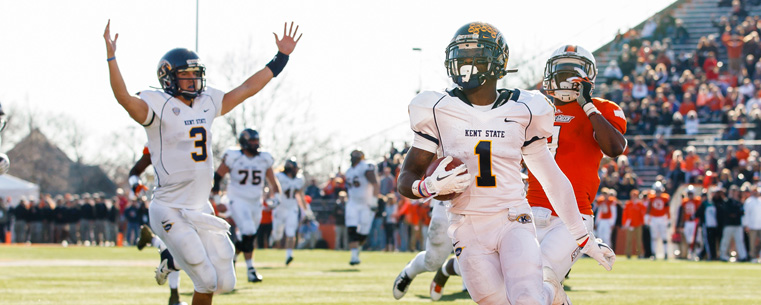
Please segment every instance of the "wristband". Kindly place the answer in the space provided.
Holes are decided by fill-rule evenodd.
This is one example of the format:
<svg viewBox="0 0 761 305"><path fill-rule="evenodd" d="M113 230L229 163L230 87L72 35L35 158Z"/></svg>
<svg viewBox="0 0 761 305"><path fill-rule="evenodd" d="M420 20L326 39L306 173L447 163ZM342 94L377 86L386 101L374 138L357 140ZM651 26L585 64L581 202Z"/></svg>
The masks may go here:
<svg viewBox="0 0 761 305"><path fill-rule="evenodd" d="M113 57L107 58L107 62L109 62L113 60L115 60L115 56Z"/></svg>
<svg viewBox="0 0 761 305"><path fill-rule="evenodd" d="M587 117L591 116L593 113L600 114L600 112L593 103L587 103L582 107Z"/></svg>
<svg viewBox="0 0 761 305"><path fill-rule="evenodd" d="M278 52L274 58L267 64L266 65L272 72L273 73L273 77L276 77L281 73L289 59L289 56L281 52Z"/></svg>
<svg viewBox="0 0 761 305"><path fill-rule="evenodd" d="M427 189L424 182L421 180L416 180L412 185L412 191L414 195L421 198L430 196L430 194Z"/></svg>

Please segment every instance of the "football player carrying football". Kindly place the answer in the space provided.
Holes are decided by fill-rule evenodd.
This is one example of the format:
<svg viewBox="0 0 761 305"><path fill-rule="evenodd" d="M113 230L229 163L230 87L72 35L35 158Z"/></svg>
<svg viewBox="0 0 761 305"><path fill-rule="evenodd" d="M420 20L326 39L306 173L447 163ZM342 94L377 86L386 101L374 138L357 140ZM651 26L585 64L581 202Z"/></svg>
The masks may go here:
<svg viewBox="0 0 761 305"><path fill-rule="evenodd" d="M135 96L130 95L120 71L115 55L118 33L112 40L109 21L104 31L111 88L116 99L134 120L145 127L153 165L156 173L157 184L149 210L151 227L172 253L176 263L192 278L195 288L192 304L211 304L214 293L229 292L234 288L236 280L233 264L234 248L228 237L229 225L222 219L212 215L212 207L208 200L213 178L213 162L211 125L214 119L229 112L238 105L261 90L270 80L281 72L298 41L292 22L290 31L286 23L282 39L274 34L279 53L265 67L254 74L236 88L226 93L216 89L206 87L205 68L197 54L191 50L180 48L171 50L162 57L157 68L158 79L163 90L146 90Z"/></svg>
<svg viewBox="0 0 761 305"><path fill-rule="evenodd" d="M595 59L593 55L582 47L573 45L566 45L554 51L548 60L545 68L543 86L545 91L554 99L555 111L551 137L547 137L548 147L559 167L569 179L573 187L573 192L587 230L593 232L594 224L592 207L600 182L597 169L604 154L613 158L624 152L626 141L622 134L626 132L626 119L621 109L611 101L591 97L597 72ZM546 277L553 277L553 280L564 279L573 264L579 257L578 246L573 239L576 235L572 234L551 204L545 191L549 188L535 176L536 172L529 168L527 199L532 208L539 243Z"/></svg>
<svg viewBox="0 0 761 305"><path fill-rule="evenodd" d="M509 55L508 47L500 31L487 23L473 22L460 27L446 49L446 66L448 74L457 86L444 92L421 92L409 105L410 125L415 134L413 145L404 161L398 184L399 193L410 198L418 198L463 192L451 201L448 233L452 239L464 281L473 300L480 304L550 304L557 295L565 297L559 282L543 282L541 253L538 245L530 207L526 201L520 172L522 159L544 185L554 207L581 249L609 269L608 254L587 232L575 201L571 184L557 166L548 148L546 139L552 136L555 107L549 100L537 91L497 89L497 80L506 75ZM431 176L423 177L427 167L438 155L459 158L466 165L447 171L446 166L449 162L445 159ZM460 175L467 168L469 173Z"/></svg>

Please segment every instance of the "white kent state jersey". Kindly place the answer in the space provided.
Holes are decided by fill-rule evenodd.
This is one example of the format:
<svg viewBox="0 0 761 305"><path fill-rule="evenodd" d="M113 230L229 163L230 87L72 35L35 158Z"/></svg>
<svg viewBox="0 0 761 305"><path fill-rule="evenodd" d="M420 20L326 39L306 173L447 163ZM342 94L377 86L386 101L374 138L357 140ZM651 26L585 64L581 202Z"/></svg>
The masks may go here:
<svg viewBox="0 0 761 305"><path fill-rule="evenodd" d="M357 165L350 168L346 171L345 176L346 180L345 183L347 190L348 200L348 204L353 204L372 205L373 195L373 189L366 176L366 172L369 171L374 174L375 166L362 160Z"/></svg>
<svg viewBox="0 0 761 305"><path fill-rule="evenodd" d="M162 91L150 90L143 91L138 95L149 107L147 118L143 125L146 131L151 159L157 178L157 184L152 202L175 208L202 208L208 204L208 198L213 179L213 170L212 137L211 128L213 119L221 115L221 106L224 92L208 87L189 106Z"/></svg>
<svg viewBox="0 0 761 305"><path fill-rule="evenodd" d="M228 149L223 156L223 162L229 168L230 178L227 188L228 197L240 200L245 200L251 203L261 203L261 199L267 170L274 164L274 158L267 152L261 152L257 155L251 158L247 156L239 149Z"/></svg>
<svg viewBox="0 0 761 305"><path fill-rule="evenodd" d="M280 184L281 189L284 197L283 202L281 202L278 208L282 207L289 210L294 209L298 209L298 203L295 194L303 189L304 185L304 180L300 177L296 177L292 178L283 172L279 172L276 176Z"/></svg>
<svg viewBox="0 0 761 305"><path fill-rule="evenodd" d="M463 194L452 200L450 212L458 214L472 214L489 215L526 202L524 186L520 173L523 147L537 140L546 141L552 134L554 118L554 107L548 99L538 91L515 90L501 92L500 96L491 108L477 109L454 95L450 92L422 92L412 100L409 106L411 128L416 133L413 146L432 153L456 157L464 162L469 172L474 178L470 185Z"/></svg>

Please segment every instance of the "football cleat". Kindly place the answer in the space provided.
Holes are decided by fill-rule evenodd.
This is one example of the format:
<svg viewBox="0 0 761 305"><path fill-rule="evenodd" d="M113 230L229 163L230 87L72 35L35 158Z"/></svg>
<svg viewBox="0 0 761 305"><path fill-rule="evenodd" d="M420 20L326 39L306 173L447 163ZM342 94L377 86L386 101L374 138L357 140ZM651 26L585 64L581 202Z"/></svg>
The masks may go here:
<svg viewBox="0 0 761 305"><path fill-rule="evenodd" d="M446 283L449 278L449 276L444 275L441 268L439 268L431 283L430 288L430 296L433 301L438 301L442 296L443 287L444 287Z"/></svg>
<svg viewBox="0 0 761 305"><path fill-rule="evenodd" d="M392 288L394 298L398 300L402 298L406 293L412 280L403 270L397 277L394 282L393 289Z"/></svg>
<svg viewBox="0 0 761 305"><path fill-rule="evenodd" d="M148 225L142 224L144 225L141 225L140 235L136 245L137 245L138 250L142 250L147 244L151 242L153 237L153 233Z"/></svg>
<svg viewBox="0 0 761 305"><path fill-rule="evenodd" d="M561 283L557 278L553 269L547 266L543 266L543 281L548 283L552 285L555 289L555 293L554 298L552 302L553 305L572 305L571 301L565 292L563 287Z"/></svg>
<svg viewBox="0 0 761 305"><path fill-rule="evenodd" d="M361 261L357 259L358 260L351 260L349 263L351 266L358 265L362 262Z"/></svg>
<svg viewBox="0 0 761 305"><path fill-rule="evenodd" d="M173 271L167 266L168 262L168 260L167 259L163 259L155 271L155 278L158 285L162 285L166 283L168 275Z"/></svg>
<svg viewBox="0 0 761 305"><path fill-rule="evenodd" d="M247 271L248 277L248 281L253 283L262 281L262 276L257 273L255 268L248 268L248 273Z"/></svg>
<svg viewBox="0 0 761 305"><path fill-rule="evenodd" d="M288 257L285 262L286 267L287 266L293 261L293 257Z"/></svg>

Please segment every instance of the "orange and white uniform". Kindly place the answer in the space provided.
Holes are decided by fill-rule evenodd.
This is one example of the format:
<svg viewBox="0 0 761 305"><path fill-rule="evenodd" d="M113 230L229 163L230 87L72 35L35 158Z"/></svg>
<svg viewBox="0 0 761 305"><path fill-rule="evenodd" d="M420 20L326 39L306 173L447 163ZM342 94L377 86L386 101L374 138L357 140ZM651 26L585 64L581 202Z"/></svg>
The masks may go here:
<svg viewBox="0 0 761 305"><path fill-rule="evenodd" d="M697 228L698 221L695 215L696 211L700 208L701 204L701 197L695 196L691 198L684 198L682 201L682 212L680 216L684 231L683 230L685 240L688 245L693 243L695 236L695 232Z"/></svg>
<svg viewBox="0 0 761 305"><path fill-rule="evenodd" d="M669 205L670 197L667 193L662 193L658 195L654 193L648 196L648 212L651 237L651 247L653 253L655 254L657 247L658 241L662 241L664 245L664 257L667 257L667 249L666 249L669 236L668 232L668 228L670 216L670 209Z"/></svg>
<svg viewBox="0 0 761 305"><path fill-rule="evenodd" d="M555 118L551 137L547 139L549 148L560 168L572 184L576 200L588 231L593 232L594 224L592 204L596 196L600 181L598 170L603 154L594 136L594 130L590 120L582 109L575 101L564 105L556 105ZM542 186L531 171L529 171L527 198L534 214L538 240L540 244L545 265L551 265L558 278L564 278L577 258L572 254L578 247L550 204L549 200ZM608 100L593 98L593 103L608 122L621 133L625 134L627 124L624 113L619 106Z"/></svg>
<svg viewBox="0 0 761 305"><path fill-rule="evenodd" d="M596 236L601 239L606 243L611 243L611 239L612 229L615 224L617 217L617 198L614 196L600 196L603 198L598 198L597 217L597 227Z"/></svg>

